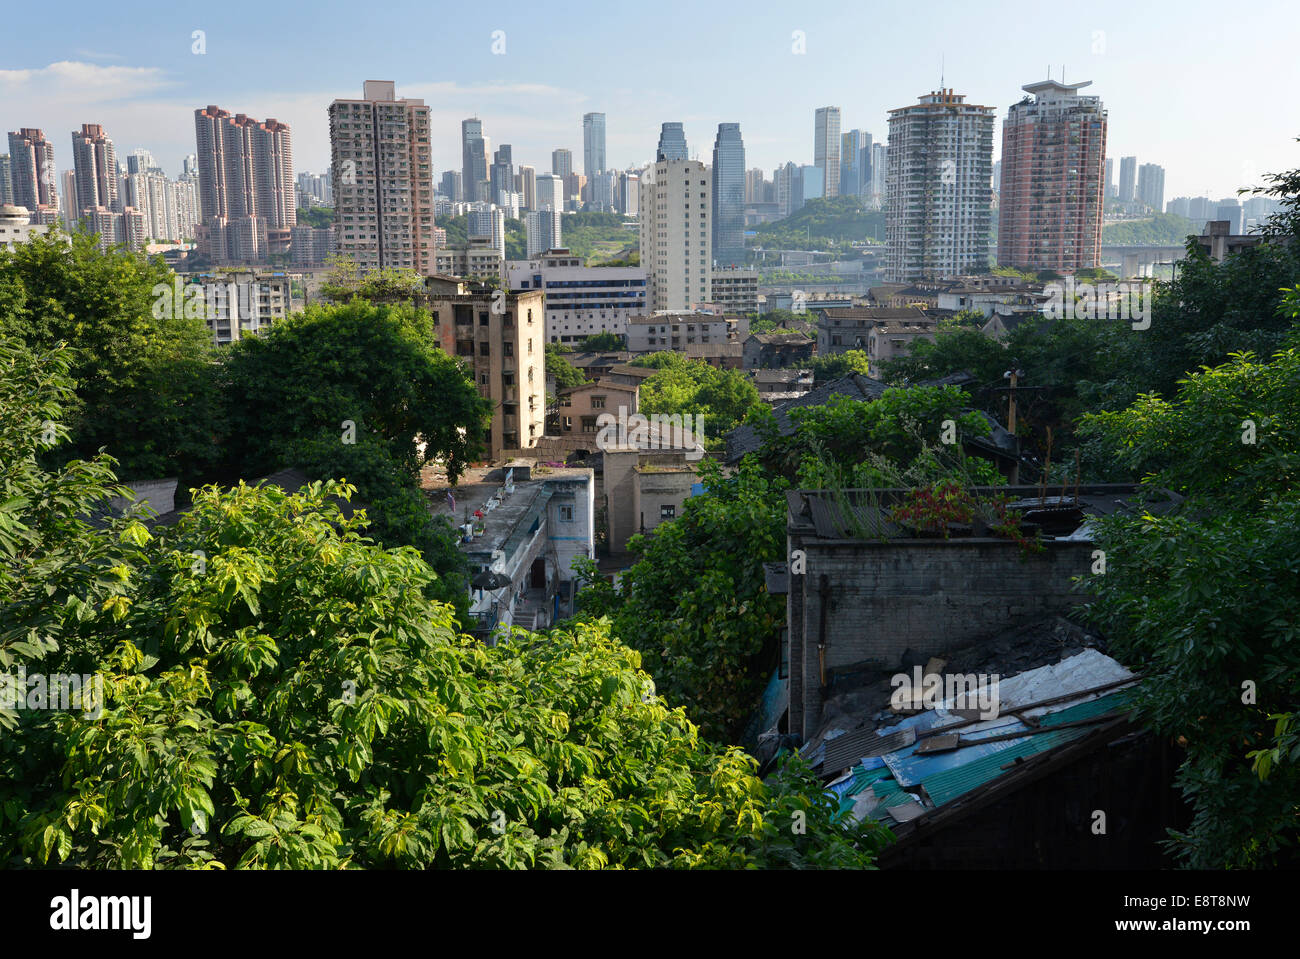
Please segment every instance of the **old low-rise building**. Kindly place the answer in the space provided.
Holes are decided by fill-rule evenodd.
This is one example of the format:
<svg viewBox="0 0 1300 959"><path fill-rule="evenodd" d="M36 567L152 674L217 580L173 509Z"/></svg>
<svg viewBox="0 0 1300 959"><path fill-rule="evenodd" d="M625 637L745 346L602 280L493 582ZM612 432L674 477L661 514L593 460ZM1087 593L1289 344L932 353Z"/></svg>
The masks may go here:
<svg viewBox="0 0 1300 959"><path fill-rule="evenodd" d="M859 307L848 309L823 309L816 312L818 326L816 350L818 356L826 356L853 350L866 351L874 360L885 360L906 353L912 339L918 336L932 339L938 327L937 319L925 310L915 307Z"/></svg>
<svg viewBox="0 0 1300 959"><path fill-rule="evenodd" d="M471 470L454 488L436 480L425 485L434 497L433 511L450 519L459 531L460 547L471 565L471 612L477 623L475 633L491 645L509 628L541 629L572 613L577 584L572 566L576 557L594 558L594 477L592 469L547 467L525 459L502 467Z"/></svg>
<svg viewBox="0 0 1300 959"><path fill-rule="evenodd" d="M745 369L783 369L796 367L812 359L815 341L799 332L752 334L744 340L742 350L742 361Z"/></svg>
<svg viewBox="0 0 1300 959"><path fill-rule="evenodd" d="M505 452L531 449L544 434L546 386L543 299L542 292L507 293L484 285L440 277L428 277L417 302L431 311L441 349L466 361L481 395L493 403L492 421L483 440L491 459L499 460Z"/></svg>
<svg viewBox="0 0 1300 959"><path fill-rule="evenodd" d="M748 317L704 312L665 312L631 317L627 326L627 350L634 354L665 351L684 352L686 347L722 343L739 339L748 334Z"/></svg>

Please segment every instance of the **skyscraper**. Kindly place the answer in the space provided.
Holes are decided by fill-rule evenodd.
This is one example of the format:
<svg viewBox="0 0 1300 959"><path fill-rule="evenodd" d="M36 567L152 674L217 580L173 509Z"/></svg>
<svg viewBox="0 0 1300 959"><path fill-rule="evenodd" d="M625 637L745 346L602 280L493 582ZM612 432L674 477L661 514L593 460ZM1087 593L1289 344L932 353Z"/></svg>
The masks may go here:
<svg viewBox="0 0 1300 959"><path fill-rule="evenodd" d="M292 136L290 126L270 117L262 123L244 114L233 114L214 104L195 111L196 158L200 213L200 246L207 255L218 262L225 260L240 262L264 259L268 253L286 251L297 220L296 184L293 169ZM188 225L181 223L182 232L188 232Z"/></svg>
<svg viewBox="0 0 1300 959"><path fill-rule="evenodd" d="M873 143L872 148L871 178L872 182L870 193L873 201L882 203L886 192L886 179L888 163L888 148L886 144L880 143Z"/></svg>
<svg viewBox="0 0 1300 959"><path fill-rule="evenodd" d="M841 136L841 121L839 108L829 106L816 109L815 116L814 164L823 170L824 197L839 196Z"/></svg>
<svg viewBox="0 0 1300 959"><path fill-rule="evenodd" d="M661 132L656 152L656 162L665 161L684 160L688 159L688 151L682 123L678 122L664 122L661 127Z"/></svg>
<svg viewBox="0 0 1300 959"><path fill-rule="evenodd" d="M462 120L462 180L465 199L470 202L491 199L477 195L480 182L489 179L488 162L488 146L482 131L482 121L476 117Z"/></svg>
<svg viewBox="0 0 1300 959"><path fill-rule="evenodd" d="M1114 177L1114 162L1112 158L1106 158L1104 177L1105 175L1104 196L1107 199L1115 198L1116 193L1116 189Z"/></svg>
<svg viewBox="0 0 1300 959"><path fill-rule="evenodd" d="M1136 184L1137 160L1135 156L1121 158L1118 191L1118 199L1122 202L1133 202L1136 198Z"/></svg>
<svg viewBox="0 0 1300 959"><path fill-rule="evenodd" d="M572 172L572 154L570 150L566 148L558 148L552 152L551 173L558 177L562 180L566 180Z"/></svg>
<svg viewBox="0 0 1300 959"><path fill-rule="evenodd" d="M62 198L62 206L61 210L64 227L70 232L77 226L79 215L77 209L75 172L71 170L64 170L60 175Z"/></svg>
<svg viewBox="0 0 1300 959"><path fill-rule="evenodd" d="M494 154L490 175L491 187L491 197L482 198L494 203L499 203L501 191L514 192L514 172L512 158L512 147L508 144L503 144Z"/></svg>
<svg viewBox="0 0 1300 959"><path fill-rule="evenodd" d="M841 195L866 196L871 192L871 176L872 138L869 132L855 129L841 135L841 145L839 190Z"/></svg>
<svg viewBox="0 0 1300 959"><path fill-rule="evenodd" d="M536 193L536 173L535 168L529 165L520 165L517 174L517 191L523 195L523 207L527 210L537 210Z"/></svg>
<svg viewBox="0 0 1300 959"><path fill-rule="evenodd" d="M549 250L563 247L561 222L562 214L559 210L548 209L528 212L525 217L526 247L526 256L530 258Z"/></svg>
<svg viewBox="0 0 1300 959"><path fill-rule="evenodd" d="M14 204L13 188L11 176L11 162L9 154L1 154L0 159L0 205Z"/></svg>
<svg viewBox="0 0 1300 959"><path fill-rule="evenodd" d="M719 123L713 151L712 182L713 222L712 250L713 262L722 266L743 266L745 261L744 236L745 174L745 150L738 123Z"/></svg>
<svg viewBox="0 0 1300 959"><path fill-rule="evenodd" d="M711 292L711 232L709 219L711 206L711 178L709 169L704 163L682 159L661 159L641 178L640 215L640 235L641 265L647 273L647 306L649 310L686 310L695 304L708 302Z"/></svg>
<svg viewBox="0 0 1300 959"><path fill-rule="evenodd" d="M559 213L563 211L565 203L565 192L564 179L555 173L550 174L541 174L536 177L536 209L541 210L551 209Z"/></svg>
<svg viewBox="0 0 1300 959"><path fill-rule="evenodd" d="M591 112L584 115L583 120L584 154L584 173L589 179L606 170L606 118L604 113Z"/></svg>
<svg viewBox="0 0 1300 959"><path fill-rule="evenodd" d="M1071 272L1099 265L1107 126L1107 113L1098 97L1077 95L1091 80L1067 85L1050 79L1021 87L1029 95L1010 107L1003 129L998 238L998 263L1020 269Z"/></svg>
<svg viewBox="0 0 1300 959"><path fill-rule="evenodd" d="M890 110L886 214L886 280L910 282L978 272L988 266L994 108L964 103L964 97L947 88L922 96L917 104Z"/></svg>
<svg viewBox="0 0 1300 959"><path fill-rule="evenodd" d="M106 135L102 126L98 124L83 124L80 131L72 133L73 154L76 177L78 215L100 206L111 212L123 212L119 197L119 171L113 141Z"/></svg>
<svg viewBox="0 0 1300 959"><path fill-rule="evenodd" d="M391 267L412 269L426 276L437 270L429 110L421 99L397 98L393 81L365 81L362 100L335 100L329 108L335 213L335 234L338 253L353 259L363 270Z"/></svg>
<svg viewBox="0 0 1300 959"><path fill-rule="evenodd" d="M442 173L439 192L454 202L464 201L463 178L462 170L449 170Z"/></svg>
<svg viewBox="0 0 1300 959"><path fill-rule="evenodd" d="M1155 163L1142 164L1138 169L1137 186L1137 199L1145 206L1158 213L1163 211L1164 206L1164 168Z"/></svg>
<svg viewBox="0 0 1300 959"><path fill-rule="evenodd" d="M31 220L32 224L52 222L59 208L53 146L40 128L21 128L18 132L8 132L11 183L14 203L28 209L33 215ZM38 212L50 218L42 220L37 216Z"/></svg>

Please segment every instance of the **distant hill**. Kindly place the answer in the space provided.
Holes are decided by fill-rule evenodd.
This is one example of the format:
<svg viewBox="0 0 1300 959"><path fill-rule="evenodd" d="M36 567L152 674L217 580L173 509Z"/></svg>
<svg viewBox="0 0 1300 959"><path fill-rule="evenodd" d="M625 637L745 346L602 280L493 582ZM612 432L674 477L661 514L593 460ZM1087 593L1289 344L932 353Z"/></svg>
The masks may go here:
<svg viewBox="0 0 1300 959"><path fill-rule="evenodd" d="M786 249L815 249L830 250L848 248L852 243L878 239L883 242L885 234L885 217L883 211L868 211L858 196L842 196L828 199L823 198L810 200L798 211L786 218L754 227L757 236L747 238L747 245Z"/></svg>
<svg viewBox="0 0 1300 959"><path fill-rule="evenodd" d="M1102 231L1102 245L1138 245L1183 246L1188 235L1200 233L1199 222L1174 214L1157 214L1149 218L1126 221L1105 225Z"/></svg>

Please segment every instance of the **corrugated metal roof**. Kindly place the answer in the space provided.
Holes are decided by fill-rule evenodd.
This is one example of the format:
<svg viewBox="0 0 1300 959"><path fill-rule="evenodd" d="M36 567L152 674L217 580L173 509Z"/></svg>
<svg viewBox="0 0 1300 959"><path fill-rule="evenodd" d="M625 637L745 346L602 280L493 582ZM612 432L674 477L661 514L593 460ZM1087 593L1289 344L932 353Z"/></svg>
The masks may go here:
<svg viewBox="0 0 1300 959"><path fill-rule="evenodd" d="M975 745L964 745L950 752L927 754L917 754L918 743L883 757L887 766L901 785L910 787L921 784L930 776L966 765L980 758L1006 751L1024 739L1009 739ZM987 728L962 728L959 732L963 742L975 741L988 736L1003 735L1020 731L1028 732L1029 727L1013 717L1004 717L990 724L979 724Z"/></svg>
<svg viewBox="0 0 1300 959"><path fill-rule="evenodd" d="M1002 767L1009 763L1054 749L1086 734L1087 728L1073 727L1030 736L1013 742L1010 748L979 757L968 763L935 774L922 781L921 785L934 805L939 806L998 778L1006 772Z"/></svg>

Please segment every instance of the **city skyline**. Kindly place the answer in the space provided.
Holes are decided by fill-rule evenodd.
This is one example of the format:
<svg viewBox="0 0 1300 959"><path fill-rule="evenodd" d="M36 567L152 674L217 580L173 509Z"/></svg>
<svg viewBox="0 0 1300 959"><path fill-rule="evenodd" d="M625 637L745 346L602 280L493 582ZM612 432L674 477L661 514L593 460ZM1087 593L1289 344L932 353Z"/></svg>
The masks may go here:
<svg viewBox="0 0 1300 959"><path fill-rule="evenodd" d="M999 110L994 144L1000 144L1002 120L1028 78L1065 75L1067 83L1088 78L1111 112L1111 157L1136 155L1166 168L1165 195L1225 196L1294 165L1296 132L1271 124L1268 104L1208 81L1190 97L1176 67L1198 50L1221 57L1224 69L1250 69L1261 57L1230 53L1233 35L1255 46L1283 42L1262 28L1273 3L1259 4L1227 25L1205 28L1206 5L1181 8L1179 20L1163 13L1103 2L1085 19L1047 12L1022 26L1008 55L991 62L978 51L1005 33L1001 18L953 5L920 45L933 56L917 56L913 22L894 11L776 14L726 25L734 41L716 54L746 67L707 88L676 74L725 18L720 11L697 11L699 40L657 41L614 51L591 45L581 57L559 58L539 77L534 55L539 44L559 42L558 28L526 6L506 7L501 17L502 53L493 53L495 24L460 23L458 14L441 14L462 39L440 48L436 75L416 48L395 50L360 35L326 39L309 53L259 40L288 34L272 27L295 23L295 14L238 2L204 15L193 29L151 23L126 29L104 25L79 35L78 18L57 34L38 29L36 11L14 10L10 25L31 39L0 73L0 129L72 130L91 122L111 130L120 151L148 148L170 176L179 175L181 158L193 150L187 131L193 110L207 103L239 102L251 115L275 116L295 129L296 169L323 173L329 160L327 105L367 79L387 78L429 104L435 168L458 169L460 120L477 114L490 141L513 143L515 161L544 171L552 149L582 150L582 115L596 111L607 116L608 167L616 170L652 163L660 123L681 120L692 157L707 161L717 122L738 122L745 133L749 165L771 171L785 162L814 163L807 132L817 106L838 105L844 129L861 129L884 141L888 111L945 84ZM872 28L870 72L877 81L863 85L862 29ZM1271 63L1282 79L1300 79L1300 66L1280 56ZM399 3L417 28L438 18L427 9ZM1212 117L1220 150L1204 151L1206 116ZM240 18L255 18L269 29L235 35ZM271 57L284 65L270 82L261 67ZM194 30L202 30L203 54L194 53ZM71 158L56 150L58 169L71 168ZM804 54L794 53L796 31L802 31ZM761 58L763 84L750 83ZM316 10L322 15L337 5L327 1Z"/></svg>

